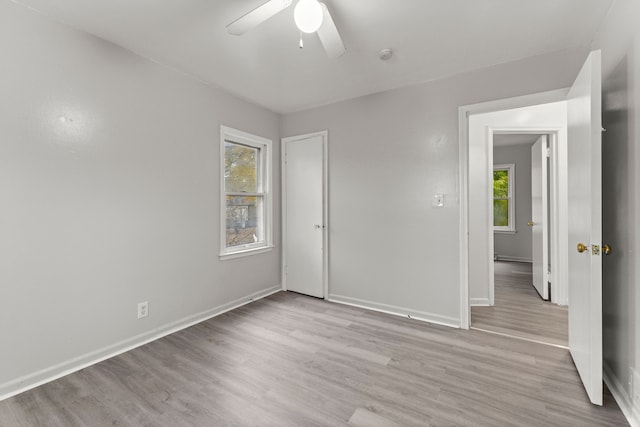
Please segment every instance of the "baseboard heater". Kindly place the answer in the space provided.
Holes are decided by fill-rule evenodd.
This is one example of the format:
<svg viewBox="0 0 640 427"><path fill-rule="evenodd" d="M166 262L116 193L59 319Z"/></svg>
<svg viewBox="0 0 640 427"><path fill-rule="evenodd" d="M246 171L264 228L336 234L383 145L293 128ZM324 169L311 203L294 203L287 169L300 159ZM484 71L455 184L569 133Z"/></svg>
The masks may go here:
<svg viewBox="0 0 640 427"><path fill-rule="evenodd" d="M504 255L494 254L494 261L504 261L517 262L532 263L532 259L530 258L512 257L514 256Z"/></svg>

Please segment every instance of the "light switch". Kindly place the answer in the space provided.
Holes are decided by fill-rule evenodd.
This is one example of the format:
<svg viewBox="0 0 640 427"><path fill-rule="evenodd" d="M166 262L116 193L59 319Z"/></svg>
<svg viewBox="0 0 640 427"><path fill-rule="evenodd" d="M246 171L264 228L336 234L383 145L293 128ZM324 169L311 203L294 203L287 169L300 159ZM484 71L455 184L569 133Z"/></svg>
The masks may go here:
<svg viewBox="0 0 640 427"><path fill-rule="evenodd" d="M444 207L444 195L442 194L437 194L433 196L432 206L435 207Z"/></svg>

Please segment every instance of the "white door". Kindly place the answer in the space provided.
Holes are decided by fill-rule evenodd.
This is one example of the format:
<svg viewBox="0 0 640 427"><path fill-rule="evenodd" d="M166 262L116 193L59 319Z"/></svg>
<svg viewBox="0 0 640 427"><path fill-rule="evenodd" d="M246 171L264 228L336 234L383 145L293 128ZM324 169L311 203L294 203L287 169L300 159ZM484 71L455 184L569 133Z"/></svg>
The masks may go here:
<svg viewBox="0 0 640 427"><path fill-rule="evenodd" d="M570 351L585 388L592 403L602 405L603 395L602 372L602 274L601 248L602 244L601 183L601 51L594 51L589 55L568 95L568 161L569 233L569 343Z"/></svg>
<svg viewBox="0 0 640 427"><path fill-rule="evenodd" d="M529 224L532 230L532 258L533 284L539 295L545 300L549 300L548 275L548 224L547 169L547 150L548 144L546 135L542 135L531 148L531 172L532 178L531 189L532 205L531 220Z"/></svg>
<svg viewBox="0 0 640 427"><path fill-rule="evenodd" d="M287 138L283 139L284 179L283 215L284 219L284 279L286 289L292 291L321 298L325 297L324 286L325 275L324 260L325 221L324 206L324 160L326 133L306 136Z"/></svg>

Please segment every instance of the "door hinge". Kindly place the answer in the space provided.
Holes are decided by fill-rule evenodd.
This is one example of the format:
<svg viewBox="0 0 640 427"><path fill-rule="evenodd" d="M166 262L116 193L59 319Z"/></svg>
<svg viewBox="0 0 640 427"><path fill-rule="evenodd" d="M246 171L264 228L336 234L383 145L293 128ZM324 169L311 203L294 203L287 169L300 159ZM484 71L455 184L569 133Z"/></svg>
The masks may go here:
<svg viewBox="0 0 640 427"><path fill-rule="evenodd" d="M546 157L549 158L551 157L551 149L552 148L548 147L546 149Z"/></svg>

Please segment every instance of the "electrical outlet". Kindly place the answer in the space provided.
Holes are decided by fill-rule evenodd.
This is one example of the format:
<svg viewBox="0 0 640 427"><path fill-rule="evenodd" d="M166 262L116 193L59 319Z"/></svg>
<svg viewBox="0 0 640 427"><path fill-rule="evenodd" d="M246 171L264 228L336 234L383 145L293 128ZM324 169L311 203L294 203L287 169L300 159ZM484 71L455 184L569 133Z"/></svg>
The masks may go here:
<svg viewBox="0 0 640 427"><path fill-rule="evenodd" d="M439 208L444 207L444 195L442 194L435 194L433 197L432 201L432 205L433 207L437 207Z"/></svg>
<svg viewBox="0 0 640 427"><path fill-rule="evenodd" d="M148 303L149 302L146 301L138 303L137 310L137 318L140 319L148 316Z"/></svg>

